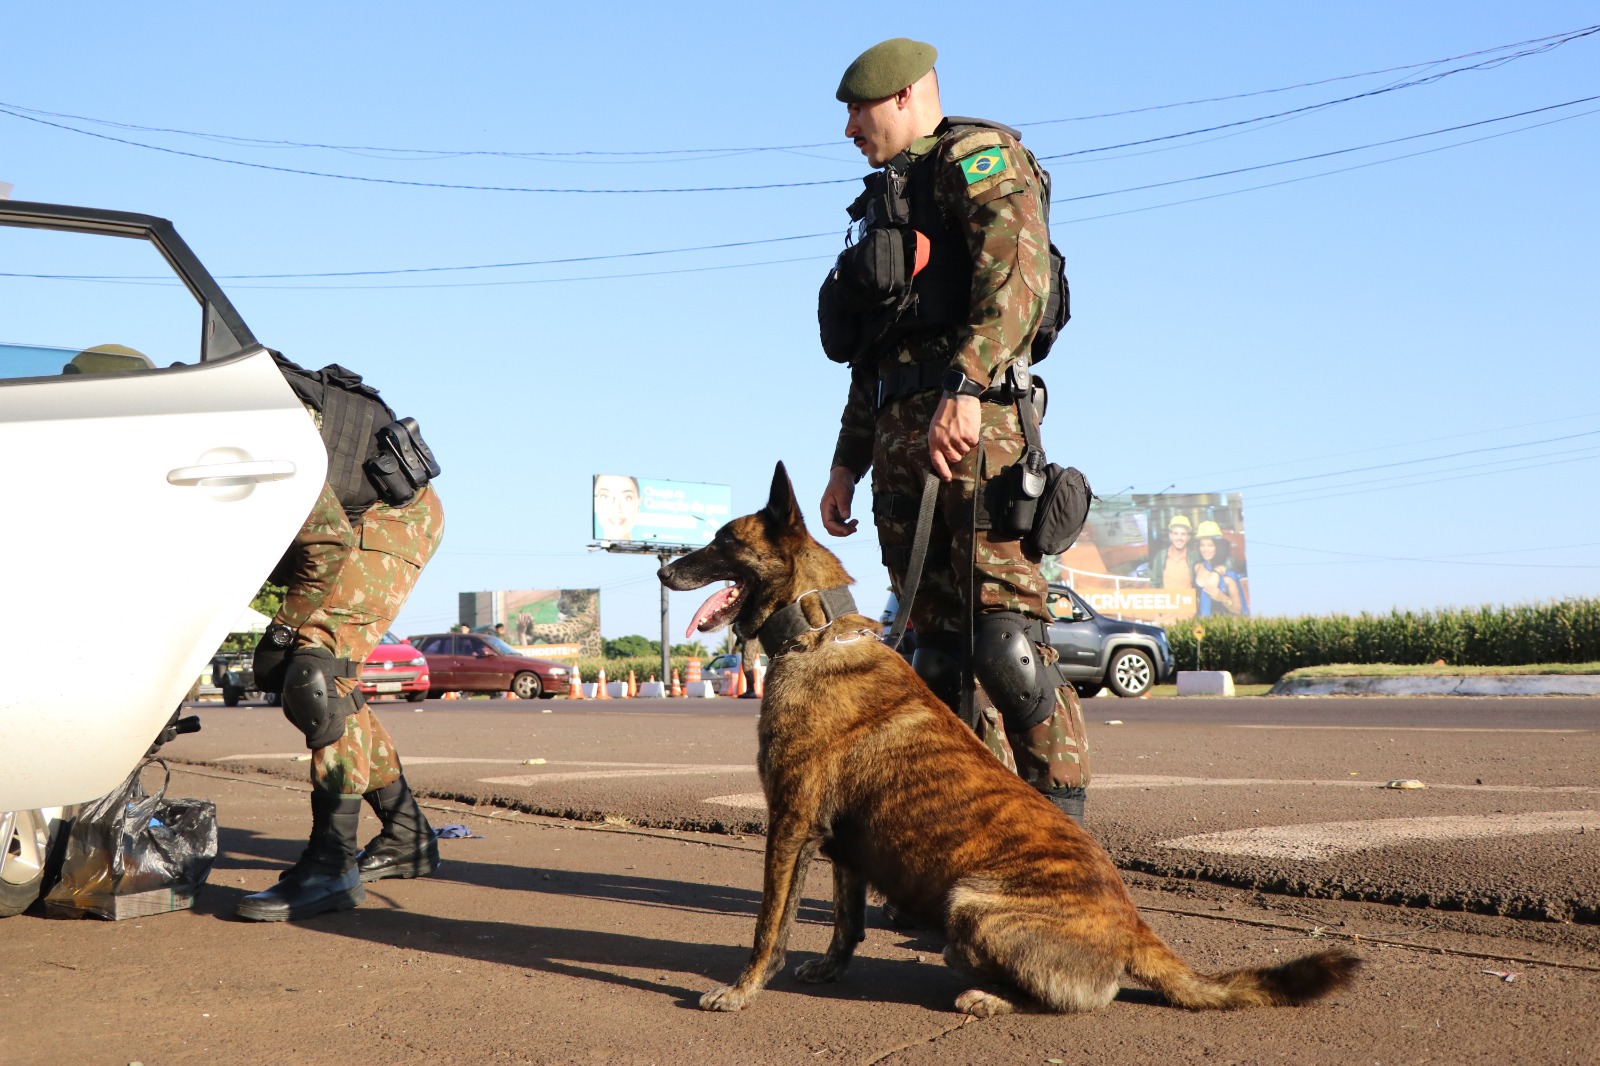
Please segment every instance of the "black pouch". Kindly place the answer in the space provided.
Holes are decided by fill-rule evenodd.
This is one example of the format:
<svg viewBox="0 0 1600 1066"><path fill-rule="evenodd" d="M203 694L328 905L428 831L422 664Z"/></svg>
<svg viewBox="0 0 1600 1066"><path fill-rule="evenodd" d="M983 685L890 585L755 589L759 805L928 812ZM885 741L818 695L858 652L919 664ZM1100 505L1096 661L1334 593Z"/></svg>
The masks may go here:
<svg viewBox="0 0 1600 1066"><path fill-rule="evenodd" d="M383 502L391 506L404 506L412 501L418 491L441 473L439 464L421 436L415 419L407 417L392 422L378 430L377 439L379 454L365 463L363 468Z"/></svg>
<svg viewBox="0 0 1600 1066"><path fill-rule="evenodd" d="M818 317L820 341L825 354L833 362L849 364L860 354L862 334L860 316L849 308L843 288L844 282L839 278L837 270L831 269L820 288L818 299Z"/></svg>
<svg viewBox="0 0 1600 1066"><path fill-rule="evenodd" d="M1075 467L1064 467L1052 463L1045 467L1043 492L1033 503L1033 520L1026 542L1041 554L1048 555L1061 554L1073 545L1085 524L1094 495L1085 475Z"/></svg>

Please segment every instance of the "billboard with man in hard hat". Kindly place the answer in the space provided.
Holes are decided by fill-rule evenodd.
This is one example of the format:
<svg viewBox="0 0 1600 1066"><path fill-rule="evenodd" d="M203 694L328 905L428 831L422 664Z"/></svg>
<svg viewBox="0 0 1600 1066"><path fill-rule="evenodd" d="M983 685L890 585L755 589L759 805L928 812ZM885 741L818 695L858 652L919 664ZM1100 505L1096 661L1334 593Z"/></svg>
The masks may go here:
<svg viewBox="0 0 1600 1066"><path fill-rule="evenodd" d="M1049 580L1070 585L1098 611L1108 616L1165 625L1183 618L1250 615L1250 607L1241 495L1240 494L1183 494L1121 495L1096 498L1078 541L1065 553L1044 559L1043 570Z"/></svg>

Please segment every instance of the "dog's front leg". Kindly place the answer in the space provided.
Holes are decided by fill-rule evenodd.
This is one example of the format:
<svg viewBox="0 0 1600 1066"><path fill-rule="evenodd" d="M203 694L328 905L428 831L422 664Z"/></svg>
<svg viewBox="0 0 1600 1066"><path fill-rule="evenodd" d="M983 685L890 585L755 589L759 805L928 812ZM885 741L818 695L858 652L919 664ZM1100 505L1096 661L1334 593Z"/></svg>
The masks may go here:
<svg viewBox="0 0 1600 1066"><path fill-rule="evenodd" d="M771 825L765 855L763 889L753 949L747 966L733 985L709 991L698 1003L703 1010L734 1011L741 1010L783 965L786 943L802 893L806 870L820 840L802 820L790 818L782 825Z"/></svg>
<svg viewBox="0 0 1600 1066"><path fill-rule="evenodd" d="M845 972L858 945L864 937L866 881L835 858L834 863L834 934L828 950L822 958L807 961L796 968L795 975L802 981L817 983L835 981Z"/></svg>

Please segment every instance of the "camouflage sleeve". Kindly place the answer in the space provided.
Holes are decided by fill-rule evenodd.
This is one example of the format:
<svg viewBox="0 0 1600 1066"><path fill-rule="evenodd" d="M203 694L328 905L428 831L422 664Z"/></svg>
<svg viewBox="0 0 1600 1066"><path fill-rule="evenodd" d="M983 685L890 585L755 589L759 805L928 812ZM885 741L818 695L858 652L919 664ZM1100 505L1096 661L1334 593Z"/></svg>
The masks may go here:
<svg viewBox="0 0 1600 1066"><path fill-rule="evenodd" d="M950 365L970 378L990 385L1029 342L1037 328L1049 290L1049 239L1041 184L1029 154L1017 142L995 130L980 129L955 137L942 147L936 194L945 217L955 220L965 233L972 262L972 287L968 322Z"/></svg>
<svg viewBox="0 0 1600 1066"><path fill-rule="evenodd" d="M841 422L832 464L850 469L858 481L871 466L874 438L876 377L870 360L861 359L852 364L849 391Z"/></svg>

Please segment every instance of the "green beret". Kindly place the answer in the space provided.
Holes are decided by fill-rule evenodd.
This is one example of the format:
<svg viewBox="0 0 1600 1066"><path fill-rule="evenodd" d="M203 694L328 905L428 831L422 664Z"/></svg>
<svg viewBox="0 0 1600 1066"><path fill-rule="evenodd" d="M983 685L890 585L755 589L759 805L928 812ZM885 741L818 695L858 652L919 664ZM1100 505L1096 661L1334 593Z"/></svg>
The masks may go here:
<svg viewBox="0 0 1600 1066"><path fill-rule="evenodd" d="M852 62L843 75L836 94L837 99L846 103L864 103L889 97L919 80L933 68L937 55L935 46L905 38L895 38L877 44L863 53Z"/></svg>

